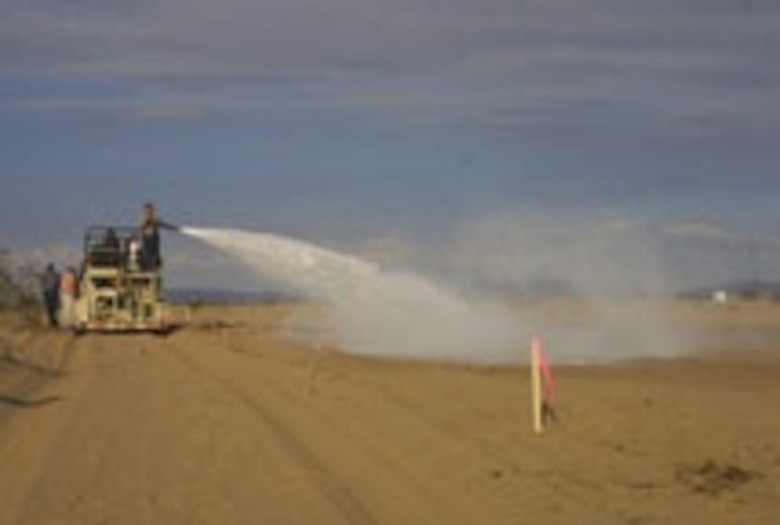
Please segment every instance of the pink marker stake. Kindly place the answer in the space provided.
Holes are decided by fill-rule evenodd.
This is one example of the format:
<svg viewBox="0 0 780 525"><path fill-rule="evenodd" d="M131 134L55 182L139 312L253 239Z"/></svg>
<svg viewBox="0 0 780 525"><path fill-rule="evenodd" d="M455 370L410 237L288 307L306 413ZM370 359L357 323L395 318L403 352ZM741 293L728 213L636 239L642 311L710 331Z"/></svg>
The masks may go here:
<svg viewBox="0 0 780 525"><path fill-rule="evenodd" d="M538 337L534 336L531 341L531 349L530 347L531 359L530 367L531 383L532 422L534 431L537 435L542 433L544 426L543 408L545 404L543 397L540 359L541 357L541 344Z"/></svg>
<svg viewBox="0 0 780 525"><path fill-rule="evenodd" d="M539 359L539 363L542 375L543 382L543 399L551 408L554 402L555 390L555 386L552 371L548 361L544 353L540 342Z"/></svg>
<svg viewBox="0 0 780 525"><path fill-rule="evenodd" d="M544 353L541 340L538 336L534 336L532 340L532 372L534 376L536 384L535 389L539 398L535 403L535 417L540 429L547 420L556 421L556 414L553 406L555 395L555 385L551 368L547 359Z"/></svg>

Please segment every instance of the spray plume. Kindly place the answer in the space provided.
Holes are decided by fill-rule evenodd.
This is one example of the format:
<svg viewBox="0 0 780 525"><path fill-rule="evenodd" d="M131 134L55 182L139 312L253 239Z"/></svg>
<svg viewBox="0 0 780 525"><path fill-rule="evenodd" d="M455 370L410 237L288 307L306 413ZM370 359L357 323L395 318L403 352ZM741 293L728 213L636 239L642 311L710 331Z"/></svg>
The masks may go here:
<svg viewBox="0 0 780 525"><path fill-rule="evenodd" d="M497 363L518 361L524 358L523 342L527 334L523 334L516 319L506 310L496 305L473 304L421 277L408 273L385 273L369 262L307 243L273 234L222 229L184 227L182 231L232 255L249 269L303 296L327 303L330 308L328 323L339 347L349 352L383 357L414 358L480 363Z"/></svg>
<svg viewBox="0 0 780 525"><path fill-rule="evenodd" d="M326 328L333 338L332 343L346 352L383 357L428 359L479 364L513 363L526 360L528 343L535 332L543 335L554 360L579 363L650 357L671 357L681 352L680 336L657 307L643 303L639 308L623 299L615 301L613 296L623 294L627 282L636 284L641 277L649 287L659 279L658 267L645 239L633 232L628 236L621 234L617 244L600 241L598 236L582 234L582 228L552 227L544 220L544 228L535 228L533 221L525 221L525 228L517 229L512 221L470 232L467 250L461 245L446 253L446 258L475 270L488 253L499 256L482 270L507 282L524 280L541 268L553 275L568 276L580 299L575 304L585 304L587 315L562 316L527 308L511 308L504 303L473 300L409 271L384 271L370 262L290 238L266 233L206 228L185 227L181 231L229 254L254 273L304 297L327 304ZM512 239L511 232L524 231L525 237ZM566 303L560 309L565 313L572 305ZM612 295L614 299L602 300L605 295Z"/></svg>

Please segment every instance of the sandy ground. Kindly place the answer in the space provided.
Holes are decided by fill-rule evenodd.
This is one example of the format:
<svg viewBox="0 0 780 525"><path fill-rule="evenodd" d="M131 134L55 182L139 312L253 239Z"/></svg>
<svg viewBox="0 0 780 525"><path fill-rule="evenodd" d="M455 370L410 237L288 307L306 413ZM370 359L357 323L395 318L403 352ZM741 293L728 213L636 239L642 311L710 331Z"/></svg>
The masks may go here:
<svg viewBox="0 0 780 525"><path fill-rule="evenodd" d="M279 306L201 308L191 324L167 337L91 335L78 337L0 321L0 524L439 524L588 524L775 524L780 518L780 342L773 337L780 325L780 306L722 309L685 306L674 313L678 322L712 335L712 346L689 358L608 366L556 367L558 421L539 437L531 432L527 368L484 368L370 360L309 348L279 336L275 329L295 308ZM746 351L727 337L762 332L761 344Z"/></svg>

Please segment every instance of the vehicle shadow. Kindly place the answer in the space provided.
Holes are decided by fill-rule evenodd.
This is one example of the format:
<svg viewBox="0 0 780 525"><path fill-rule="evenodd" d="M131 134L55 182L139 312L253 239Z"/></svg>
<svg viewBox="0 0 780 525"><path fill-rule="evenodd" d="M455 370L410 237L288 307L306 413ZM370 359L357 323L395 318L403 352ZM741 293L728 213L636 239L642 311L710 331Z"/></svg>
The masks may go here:
<svg viewBox="0 0 780 525"><path fill-rule="evenodd" d="M0 394L0 404L4 404L20 408L35 408L44 406L61 401L61 397L57 396L50 396L39 399L29 400L17 397Z"/></svg>

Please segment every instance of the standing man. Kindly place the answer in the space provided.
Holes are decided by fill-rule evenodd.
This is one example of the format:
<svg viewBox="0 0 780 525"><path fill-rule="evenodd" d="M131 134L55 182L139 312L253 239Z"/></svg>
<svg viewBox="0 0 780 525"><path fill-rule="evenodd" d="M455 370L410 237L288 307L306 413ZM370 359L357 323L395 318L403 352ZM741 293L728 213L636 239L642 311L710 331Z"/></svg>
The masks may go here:
<svg viewBox="0 0 780 525"><path fill-rule="evenodd" d="M162 228L166 229L177 230L178 228L159 219L156 214L154 203L148 202L144 205L139 229L141 238L140 243L141 247L139 261L141 269L145 271L153 270L159 268L162 263L160 252L160 238L159 229Z"/></svg>
<svg viewBox="0 0 780 525"><path fill-rule="evenodd" d="M58 327L58 320L57 316L59 304L59 294L60 276L53 263L49 263L46 267L44 272L41 276L41 284L44 303L49 324L50 327Z"/></svg>

